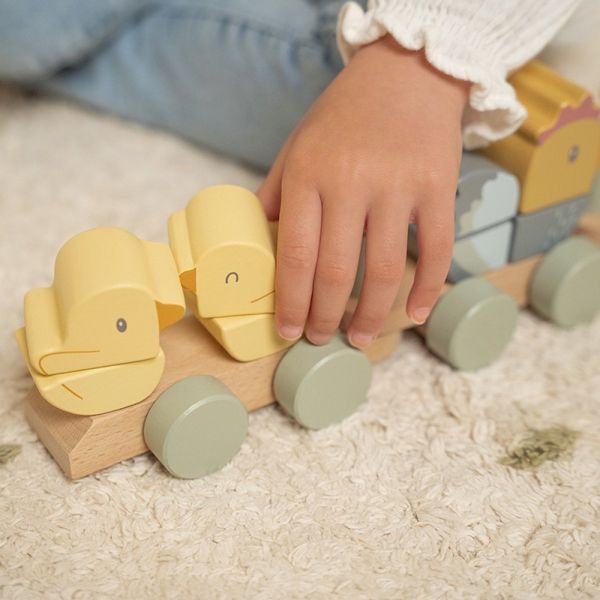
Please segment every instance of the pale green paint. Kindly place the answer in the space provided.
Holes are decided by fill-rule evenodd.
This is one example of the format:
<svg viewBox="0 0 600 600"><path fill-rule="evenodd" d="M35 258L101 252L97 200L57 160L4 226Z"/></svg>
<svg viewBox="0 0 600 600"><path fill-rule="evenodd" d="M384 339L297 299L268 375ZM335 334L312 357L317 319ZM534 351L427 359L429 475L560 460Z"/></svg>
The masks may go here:
<svg viewBox="0 0 600 600"><path fill-rule="evenodd" d="M147 416L144 426L144 438L147 445L167 470L176 477L191 479L200 477L220 469L237 453L245 437L248 421L246 409L237 397L219 380L209 375L199 375L180 380L162 393L154 403Z"/></svg>
<svg viewBox="0 0 600 600"><path fill-rule="evenodd" d="M371 365L365 354L347 344L341 336L337 336L329 343L322 346L316 346L303 339L290 349L280 362L274 375L274 391L276 399L286 412L302 425L311 429L319 429L340 421L354 412L360 403L365 400L370 383L372 370Z"/></svg>
<svg viewBox="0 0 600 600"><path fill-rule="evenodd" d="M600 311L600 251L597 245L582 236L574 236L555 246L542 260L533 274L529 286L529 302L537 313L562 327L566 328L591 321Z"/></svg>
<svg viewBox="0 0 600 600"><path fill-rule="evenodd" d="M433 310L426 327L426 344L434 353L454 367L461 370L475 370L491 364L502 352L510 340L516 325L518 308L513 299L498 290L484 279L474 277L463 281L453 287L440 298Z"/></svg>

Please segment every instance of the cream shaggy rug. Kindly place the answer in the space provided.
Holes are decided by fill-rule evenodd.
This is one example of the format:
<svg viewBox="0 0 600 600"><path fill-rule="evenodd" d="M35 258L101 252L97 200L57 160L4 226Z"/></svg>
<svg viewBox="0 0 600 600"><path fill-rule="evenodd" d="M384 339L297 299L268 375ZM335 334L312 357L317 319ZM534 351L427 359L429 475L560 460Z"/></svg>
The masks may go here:
<svg viewBox="0 0 600 600"><path fill-rule="evenodd" d="M394 599L405 598L600 598L600 323L564 332L523 312L514 339L501 361L475 375L455 372L429 355L418 338L408 333L394 355L376 367L369 402L343 424L315 433L302 430L272 406L251 415L248 437L239 454L223 471L198 481L180 481L169 476L149 454L74 483L67 481L24 421L21 400L31 384L11 333L22 321L22 296L30 288L49 284L56 250L70 235L97 225L123 226L148 239L166 240L165 219L201 187L222 181L256 187L259 176L171 137L93 113L56 100L27 98L6 90L0 93L0 299L1 339L0 444L22 444L22 453L0 466L0 597L5 599L318 598ZM501 464L501 459L531 430L556 426L579 432L572 451L526 471Z"/></svg>

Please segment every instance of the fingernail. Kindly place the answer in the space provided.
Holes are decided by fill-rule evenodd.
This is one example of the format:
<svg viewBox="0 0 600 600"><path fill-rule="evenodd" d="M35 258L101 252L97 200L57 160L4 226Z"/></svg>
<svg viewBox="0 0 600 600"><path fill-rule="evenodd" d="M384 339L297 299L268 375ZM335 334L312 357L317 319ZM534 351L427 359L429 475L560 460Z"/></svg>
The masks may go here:
<svg viewBox="0 0 600 600"><path fill-rule="evenodd" d="M361 332L350 332L348 336L349 341L354 347L361 348L367 346L373 341L374 337L373 335L368 334Z"/></svg>
<svg viewBox="0 0 600 600"><path fill-rule="evenodd" d="M316 345L323 345L329 342L332 336L329 334L318 332L307 332L306 335L310 342Z"/></svg>
<svg viewBox="0 0 600 600"><path fill-rule="evenodd" d="M431 309L427 307L421 307L414 310L411 317L414 322L419 325L423 324L427 319L431 311Z"/></svg>
<svg viewBox="0 0 600 600"><path fill-rule="evenodd" d="M302 333L302 327L296 326L287 325L283 325L279 327L279 335L286 340L293 341L301 337Z"/></svg>

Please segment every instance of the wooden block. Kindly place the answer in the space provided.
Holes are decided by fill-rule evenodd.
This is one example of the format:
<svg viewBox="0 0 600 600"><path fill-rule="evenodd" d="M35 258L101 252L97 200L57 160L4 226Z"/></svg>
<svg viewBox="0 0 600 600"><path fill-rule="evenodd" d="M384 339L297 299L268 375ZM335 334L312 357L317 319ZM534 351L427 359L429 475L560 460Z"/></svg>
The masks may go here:
<svg viewBox="0 0 600 600"><path fill-rule="evenodd" d="M27 419L41 440L70 479L76 479L147 451L142 432L145 418L155 399L166 389L176 382L189 376L209 374L219 379L240 399L250 412L273 402L272 377L283 351L252 362L240 363L229 357L225 351L196 320L193 316L188 316L164 332L160 340L166 356L165 372L157 387L148 398L129 407L100 415L80 416L61 411L42 399L35 387L25 399Z"/></svg>
<svg viewBox="0 0 600 600"><path fill-rule="evenodd" d="M520 213L529 213L569 199L589 194L598 166L598 149L600 145L600 124L598 120L599 110L594 104L591 93L565 79L538 61L532 61L509 78L510 83L515 87L519 101L525 106L528 112L528 117L516 133L485 148L481 152L518 177L521 185Z"/></svg>
<svg viewBox="0 0 600 600"><path fill-rule="evenodd" d="M158 384L164 370L165 356L160 346L156 357L124 364L118 364L45 376L40 375L27 360L28 355L24 331L23 327L16 332L16 338L38 391L46 401L64 411L79 415L93 415L116 410L140 401L148 396Z"/></svg>
<svg viewBox="0 0 600 600"><path fill-rule="evenodd" d="M530 256L546 252L559 242L567 238L575 229L580 218L589 202L589 196L584 196L576 199L551 206L544 209L526 214L518 215L515 221L515 226L511 249L510 260L512 262L524 259Z"/></svg>
<svg viewBox="0 0 600 600"><path fill-rule="evenodd" d="M464 152L461 163L461 171L458 183L455 212L455 238L459 239L503 222L513 218L517 213L520 195L519 183L516 177L490 160L474 153Z"/></svg>
<svg viewBox="0 0 600 600"><path fill-rule="evenodd" d="M450 271L449 281L457 282L471 274L476 274L489 270L486 261L491 253L491 263L499 267L507 261L507 257L504 253L509 225L496 230L494 234L488 234L493 228L511 220L517 213L519 201L519 183L516 177L490 160L474 153L464 152L461 163L461 172L458 183L455 210L455 251L456 259ZM413 224L409 227L408 250L411 256L418 258L417 233L417 226ZM459 240L468 239L470 241L459 244ZM479 233L483 234L479 237L473 237Z"/></svg>
<svg viewBox="0 0 600 600"><path fill-rule="evenodd" d="M195 299L195 293L185 289L185 297L195 316L201 324L226 351L231 357L239 361L244 362L255 360L288 347L294 343L279 336L275 323L274 314L269 313L205 319L199 316Z"/></svg>
<svg viewBox="0 0 600 600"><path fill-rule="evenodd" d="M401 341L402 333L399 329L395 331L378 336L375 341L364 350L364 352L371 362L375 363L383 360L389 357L395 350Z"/></svg>
<svg viewBox="0 0 600 600"><path fill-rule="evenodd" d="M502 267L508 262L514 225L513 220L509 220L480 231L476 232L456 240L454 244L452 261L447 278L449 282L456 283L468 277L481 274ZM417 239L417 229L411 226L408 238L408 250L411 256L418 258Z"/></svg>
<svg viewBox="0 0 600 600"><path fill-rule="evenodd" d="M508 264L496 271L485 273L481 276L500 290L504 292L513 298L520 307L527 307L528 299L528 290L529 280L533 272L541 259L541 254L530 258Z"/></svg>
<svg viewBox="0 0 600 600"><path fill-rule="evenodd" d="M56 258L54 280L51 287L31 290L25 296L25 327L17 333L17 340L28 367L39 389L47 401L65 411L80 414L96 414L120 408L138 402L148 394L161 376L165 360L159 345L159 331L182 317L185 310L185 303L172 256L167 245L142 241L127 231L114 228L99 228L81 233L70 240L62 247Z"/></svg>
<svg viewBox="0 0 600 600"><path fill-rule="evenodd" d="M472 276L498 269L508 263L513 227L513 221L508 221L492 227L484 231L473 234L457 241L454 246L452 261L447 279L451 282L455 283Z"/></svg>
<svg viewBox="0 0 600 600"><path fill-rule="evenodd" d="M274 291L275 261L274 246L271 229L258 198L248 190L237 186L221 185L207 188L198 193L189 203L186 208L172 215L169 220L169 239L183 287L195 293L198 314L204 318L267 313L274 313Z"/></svg>
<svg viewBox="0 0 600 600"><path fill-rule="evenodd" d="M252 361L277 352L292 345L294 342L281 338L278 333L273 314L250 315L205 319L201 318L200 322L234 359L240 361Z"/></svg>

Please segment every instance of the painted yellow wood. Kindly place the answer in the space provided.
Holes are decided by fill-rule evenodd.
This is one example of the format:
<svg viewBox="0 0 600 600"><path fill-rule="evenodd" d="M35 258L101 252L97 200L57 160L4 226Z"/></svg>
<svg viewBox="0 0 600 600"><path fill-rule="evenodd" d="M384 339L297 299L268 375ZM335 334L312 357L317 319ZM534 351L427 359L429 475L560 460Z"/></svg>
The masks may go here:
<svg viewBox="0 0 600 600"><path fill-rule="evenodd" d="M481 152L517 176L521 185L520 213L527 213L589 193L596 173L600 140L600 123L598 119L598 108L594 105L591 93L567 80L537 61L533 61L510 77L519 98L528 111L528 117L516 133L485 148Z"/></svg>
<svg viewBox="0 0 600 600"><path fill-rule="evenodd" d="M259 314L206 319L200 318L201 323L232 357L239 361L251 361L279 351L292 345L293 342L280 337L277 330L273 314Z"/></svg>
<svg viewBox="0 0 600 600"><path fill-rule="evenodd" d="M62 247L56 258L53 284L48 288L34 289L26 293L24 307L25 327L17 332L17 339L26 363L40 391L48 402L68 412L79 414L96 414L117 409L140 401L150 393L162 375L164 359L159 343L159 331L184 315L185 303L172 256L167 245L141 241L128 231L114 228L98 228L78 234Z"/></svg>
<svg viewBox="0 0 600 600"><path fill-rule="evenodd" d="M198 314L204 318L266 313L274 312L274 287L275 265L274 244L270 227L258 198L245 188L229 185L220 185L207 188L198 193L188 204L186 208L173 214L169 220L169 240L183 287L195 293Z"/></svg>

